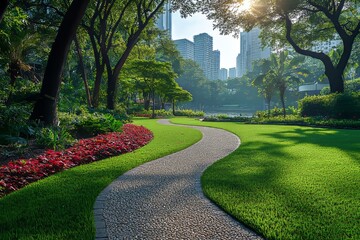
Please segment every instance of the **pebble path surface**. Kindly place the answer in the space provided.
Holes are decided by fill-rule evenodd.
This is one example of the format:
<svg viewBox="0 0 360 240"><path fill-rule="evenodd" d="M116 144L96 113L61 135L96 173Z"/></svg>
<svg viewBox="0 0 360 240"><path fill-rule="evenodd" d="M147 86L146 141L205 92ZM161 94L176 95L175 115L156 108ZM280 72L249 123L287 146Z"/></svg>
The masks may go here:
<svg viewBox="0 0 360 240"><path fill-rule="evenodd" d="M209 239L263 239L225 213L203 195L200 183L200 178L204 170L214 162L226 156L239 147L240 141L238 137L233 134L223 130L203 127L192 127L200 130L204 136L199 142L184 150L150 162L142 165L124 174L108 186L98 197L94 206L96 233L96 239ZM159 120L164 124L169 124L168 120Z"/></svg>

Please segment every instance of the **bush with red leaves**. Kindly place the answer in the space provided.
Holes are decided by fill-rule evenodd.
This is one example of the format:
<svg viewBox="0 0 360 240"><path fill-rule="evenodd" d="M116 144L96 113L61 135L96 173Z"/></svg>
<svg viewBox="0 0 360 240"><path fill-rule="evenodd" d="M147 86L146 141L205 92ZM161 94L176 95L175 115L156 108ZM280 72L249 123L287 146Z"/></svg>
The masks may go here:
<svg viewBox="0 0 360 240"><path fill-rule="evenodd" d="M116 132L99 135L95 137L81 140L76 144L74 146L63 151L58 151L48 150L43 155L25 160L17 160L0 167L0 197L11 192L19 189L32 182L39 180L48 176L69 168L80 165L129 152L147 144L153 137L152 132L144 127L130 124L125 124L121 133Z"/></svg>

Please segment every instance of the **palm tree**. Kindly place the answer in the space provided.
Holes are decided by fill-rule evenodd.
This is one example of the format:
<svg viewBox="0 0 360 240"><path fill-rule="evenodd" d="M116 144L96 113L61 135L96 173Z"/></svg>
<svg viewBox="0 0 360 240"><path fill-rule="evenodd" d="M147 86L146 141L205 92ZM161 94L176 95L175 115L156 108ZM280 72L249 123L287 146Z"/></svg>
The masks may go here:
<svg viewBox="0 0 360 240"><path fill-rule="evenodd" d="M299 83L307 76L308 72L306 69L301 68L301 64L304 60L304 56L294 56L290 55L288 51L283 51L278 54L272 53L269 60L263 60L263 69L267 69L264 73L258 76L254 81L254 83L262 82L262 86L271 88L271 86L275 87L279 92L279 96L281 101L283 112L283 116L286 117L285 92L287 88L295 83Z"/></svg>

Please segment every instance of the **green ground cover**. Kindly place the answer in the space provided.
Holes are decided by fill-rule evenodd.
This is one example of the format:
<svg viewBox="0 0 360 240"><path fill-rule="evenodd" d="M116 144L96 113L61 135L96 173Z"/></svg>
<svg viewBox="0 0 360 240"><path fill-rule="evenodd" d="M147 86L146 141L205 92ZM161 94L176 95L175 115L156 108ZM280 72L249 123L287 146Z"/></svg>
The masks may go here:
<svg viewBox="0 0 360 240"><path fill-rule="evenodd" d="M197 130L180 127L157 125L156 120L138 119L135 124L143 125L153 131L155 137L148 145L131 153L74 168L34 183L1 199L0 200L0 239L94 239L95 233L93 214L93 205L98 194L111 182L119 176L129 170L141 164L160 157L185 148L193 144L201 139L201 133Z"/></svg>
<svg viewBox="0 0 360 240"><path fill-rule="evenodd" d="M203 122L193 119L171 119L175 123L210 126L229 130L241 138L242 144L234 153L216 163L206 170L202 178L203 190L207 196L237 219L270 239L360 239L360 130L339 130L293 126L253 125L238 123L225 123Z"/></svg>

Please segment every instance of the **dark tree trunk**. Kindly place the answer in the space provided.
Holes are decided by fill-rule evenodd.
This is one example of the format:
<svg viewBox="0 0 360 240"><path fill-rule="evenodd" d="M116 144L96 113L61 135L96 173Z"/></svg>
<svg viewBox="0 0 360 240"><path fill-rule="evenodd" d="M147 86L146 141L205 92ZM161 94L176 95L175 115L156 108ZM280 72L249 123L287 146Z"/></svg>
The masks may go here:
<svg viewBox="0 0 360 240"><path fill-rule="evenodd" d="M10 75L10 88L8 97L5 103L6 106L9 106L11 103L11 101L13 93L13 88L15 87L16 79L19 74L18 66L18 62L16 61L12 61L10 64L9 70L8 71Z"/></svg>
<svg viewBox="0 0 360 240"><path fill-rule="evenodd" d="M331 66L327 66L325 63L325 74L329 80L330 88L331 93L336 93L336 92L340 93L344 92L344 83L343 72L341 72L335 68Z"/></svg>
<svg viewBox="0 0 360 240"><path fill-rule="evenodd" d="M173 98L172 105L172 110L174 117L176 115L175 112L175 101Z"/></svg>
<svg viewBox="0 0 360 240"><path fill-rule="evenodd" d="M152 94L151 92L152 98L152 117L150 118L155 118L156 117L155 112L155 90L152 90Z"/></svg>
<svg viewBox="0 0 360 240"><path fill-rule="evenodd" d="M285 98L285 89L279 89L281 103L282 105L283 115L284 119L286 117L286 113Z"/></svg>
<svg viewBox="0 0 360 240"><path fill-rule="evenodd" d="M117 63L112 72L108 71L108 75L112 75L108 78L107 99L107 109L115 109L116 100L117 84L120 72L126 60L134 47L137 43L142 32L147 26L149 24L150 20L154 18L156 13L161 9L165 1L165 0L160 1L162 2L157 3L157 7L152 11L149 9L142 9L143 5L137 2L137 16L139 20L138 25L139 28L132 34L131 34L127 40L127 45L125 50L119 61ZM110 64L107 53L103 51L106 49L102 49L103 58L107 59L106 61L108 65ZM151 13L147 13L144 21L139 19L142 19L142 11L150 11ZM127 5L130 4L130 0Z"/></svg>
<svg viewBox="0 0 360 240"><path fill-rule="evenodd" d="M147 112L148 111L150 107L150 94L148 92L144 91L143 92L144 108Z"/></svg>
<svg viewBox="0 0 360 240"><path fill-rule="evenodd" d="M94 86L93 93L92 104L94 108L97 108L99 105L100 89L101 87L102 77L104 70L105 66L101 64L99 65L96 64L96 72Z"/></svg>
<svg viewBox="0 0 360 240"><path fill-rule="evenodd" d="M75 36L77 28L79 25L90 0L73 0L61 23L55 40L52 46L44 76L39 99L35 104L30 119L42 122L46 125L57 125L57 117L56 110L57 102L61 80L61 76L71 43Z"/></svg>
<svg viewBox="0 0 360 240"><path fill-rule="evenodd" d="M123 54L118 62L114 68L114 70L109 72L109 71L112 67L108 66L108 79L107 98L107 108L110 109L115 109L116 101L116 96L117 90L118 80L121 70L125 63L132 50L138 41L141 33L143 29L141 29L135 34L133 38L129 41L125 50ZM108 59L107 64L109 65L110 61ZM109 57L107 56L102 56L105 57Z"/></svg>
<svg viewBox="0 0 360 240"><path fill-rule="evenodd" d="M77 53L79 60L80 69L82 78L83 78L84 86L86 93L88 107L92 107L92 103L90 91L89 87L88 82L87 76L84 64L83 57L81 49L77 36L75 36L75 44Z"/></svg>
<svg viewBox="0 0 360 240"><path fill-rule="evenodd" d="M288 15L285 16L286 24L286 37L287 41L291 44L297 53L317 59L323 62L325 69L325 74L329 81L330 87L330 91L333 93L339 92L340 93L344 92L344 79L343 75L351 55L352 50L355 38L359 34L360 24L357 26L357 30L353 31L352 35L347 35L346 31L340 30L337 31L341 38L343 43L343 51L340 58L339 62L335 65L329 56L323 53L315 52L307 50L300 48L298 44L294 41L291 35L292 27L292 23ZM330 19L337 24L336 19Z"/></svg>
<svg viewBox="0 0 360 240"><path fill-rule="evenodd" d="M6 10L9 4L9 0L0 0L0 24L4 16Z"/></svg>
<svg viewBox="0 0 360 240"><path fill-rule="evenodd" d="M272 98L266 98L266 100L268 107L267 105L268 109L268 118L270 118L271 110L271 105L270 107L271 99Z"/></svg>

